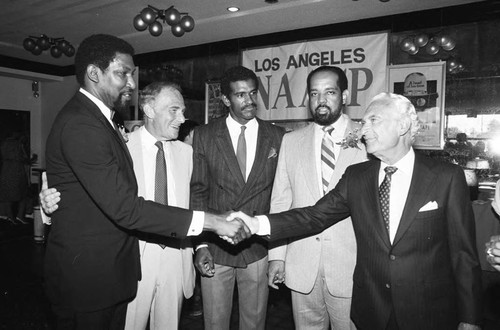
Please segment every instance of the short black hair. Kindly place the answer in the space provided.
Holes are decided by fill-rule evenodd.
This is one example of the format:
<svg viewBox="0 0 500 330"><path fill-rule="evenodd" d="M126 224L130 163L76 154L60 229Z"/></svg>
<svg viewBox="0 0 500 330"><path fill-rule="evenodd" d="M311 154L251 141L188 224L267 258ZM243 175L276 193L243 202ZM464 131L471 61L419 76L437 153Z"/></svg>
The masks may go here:
<svg viewBox="0 0 500 330"><path fill-rule="evenodd" d="M312 78L313 75L319 72L324 72L326 71L334 73L338 76L338 86L342 92L348 88L348 81L345 73L344 70L338 67L334 66L320 66L309 73L307 79L307 91L309 94L310 90L310 82Z"/></svg>
<svg viewBox="0 0 500 330"><path fill-rule="evenodd" d="M234 82L239 81L253 80L257 89L258 89L259 83L257 77L253 71L245 67L241 66L232 67L226 71L224 73L221 80L221 93L227 97L228 97L231 92L230 83Z"/></svg>
<svg viewBox="0 0 500 330"><path fill-rule="evenodd" d="M177 139L180 141L184 141L186 137L190 134L190 132L194 130L195 128L196 127L200 125L198 122L192 120L187 119L185 122L180 125Z"/></svg>
<svg viewBox="0 0 500 330"><path fill-rule="evenodd" d="M86 38L82 42L79 46L75 56L75 71L77 82L82 86L84 86L85 76L88 65L93 64L95 65L104 71L114 59L117 53L126 54L134 56L134 49L129 43L115 36L103 34L96 34Z"/></svg>

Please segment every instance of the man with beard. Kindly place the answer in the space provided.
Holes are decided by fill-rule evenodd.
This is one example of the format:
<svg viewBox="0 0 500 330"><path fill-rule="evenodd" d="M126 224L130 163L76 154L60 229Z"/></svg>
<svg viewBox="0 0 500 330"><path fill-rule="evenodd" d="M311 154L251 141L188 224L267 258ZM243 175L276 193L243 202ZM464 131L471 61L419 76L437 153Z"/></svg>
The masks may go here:
<svg viewBox="0 0 500 330"><path fill-rule="evenodd" d="M271 213L276 213L299 207L312 205L334 187L343 174L347 166L367 160L365 149L362 144L356 142L360 125L350 120L344 111L348 96L347 77L342 69L332 66L322 66L309 73L307 80L309 106L314 122L306 127L288 134L283 139L271 200ZM356 257L356 244L351 220L347 219L313 236L291 239L285 244L269 249L269 286L278 289L276 284L284 282L291 290L294 321L297 329L343 329L351 329L350 312L352 289L352 278Z"/></svg>
<svg viewBox="0 0 500 330"><path fill-rule="evenodd" d="M191 184L191 209L221 213L233 210L241 210L252 215L269 211L271 190L276 168L281 141L284 132L281 128L256 118L258 83L256 75L249 69L239 66L226 70L221 81L222 100L229 109L229 116L212 121L208 124L195 129L193 144L193 172ZM238 246L231 246L215 235L208 234L197 248L195 265L202 275L201 280L205 329L229 330L235 280L238 285L240 330L257 330L265 328L268 291L267 280L267 243L261 238L256 236Z"/></svg>
<svg viewBox="0 0 500 330"><path fill-rule="evenodd" d="M127 304L136 294L137 282L141 277L138 240L130 234L130 230L138 230L178 238L199 234L203 229L216 231L218 235L233 237L234 243L247 236L239 223L228 222L221 217L150 202L138 196L138 189L131 158L121 134L113 128L112 111L118 101L120 107L130 100L135 86L133 75L135 68L132 57L134 52L132 47L125 41L109 35L93 35L82 41L75 57L76 76L81 88L57 115L48 138L46 149L48 182L62 194L58 210L52 215L52 226L46 249L44 274L47 293L56 317L57 329L123 329ZM49 207L49 211L54 211L57 207Z"/></svg>

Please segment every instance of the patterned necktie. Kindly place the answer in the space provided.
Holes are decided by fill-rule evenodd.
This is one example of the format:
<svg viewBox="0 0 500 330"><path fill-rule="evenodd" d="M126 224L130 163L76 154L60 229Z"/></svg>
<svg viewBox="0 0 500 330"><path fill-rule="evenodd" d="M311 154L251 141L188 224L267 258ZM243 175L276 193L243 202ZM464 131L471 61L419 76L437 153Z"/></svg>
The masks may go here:
<svg viewBox="0 0 500 330"><path fill-rule="evenodd" d="M245 182L246 180L246 160L247 156L246 145L245 132L246 126L241 126L241 132L239 136L237 146L236 155L240 169L244 179Z"/></svg>
<svg viewBox="0 0 500 330"><path fill-rule="evenodd" d="M333 130L333 127L323 127L324 134L321 147L321 159L322 181L322 187L325 195L328 190L328 188L331 177L332 177L335 166L335 161L334 148L333 141L330 135Z"/></svg>
<svg viewBox="0 0 500 330"><path fill-rule="evenodd" d="M390 166L387 166L384 170L386 173L383 181L379 188L379 194L382 211L383 218L384 220L385 226L389 234L390 224L390 210L389 206L390 202L390 192L391 180L392 174L396 172L398 168Z"/></svg>
<svg viewBox="0 0 500 330"><path fill-rule="evenodd" d="M155 184L155 202L162 203L160 204L168 205L167 175L166 164L164 154L163 145L161 141L157 141L155 144L158 148L156 156ZM163 248L165 248L165 245L159 244Z"/></svg>

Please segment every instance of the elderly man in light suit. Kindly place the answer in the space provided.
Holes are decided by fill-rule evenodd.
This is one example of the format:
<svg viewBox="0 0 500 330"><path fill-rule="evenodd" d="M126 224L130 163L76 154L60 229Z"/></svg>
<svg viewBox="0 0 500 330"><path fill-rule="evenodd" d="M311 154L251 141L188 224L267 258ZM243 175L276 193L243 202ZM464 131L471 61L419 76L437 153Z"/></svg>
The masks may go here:
<svg viewBox="0 0 500 330"><path fill-rule="evenodd" d="M189 208L190 183L192 168L192 147L176 140L180 126L185 120L184 115L185 107L183 98L177 85L165 82L155 82L145 87L141 92L140 106L144 113L145 125L128 135L129 139L127 145L134 163L134 172L137 180L139 196L152 200L155 196L155 159L158 148L154 145L158 140L163 142L167 173L168 205ZM195 274L193 263L193 251L188 240L182 241L138 233L141 262L142 278L138 285L137 297L128 305L125 330L145 329L150 316L150 329L178 329L183 297L189 298L193 293Z"/></svg>
<svg viewBox="0 0 500 330"><path fill-rule="evenodd" d="M307 89L309 97L309 106L314 122L306 127L285 135L282 143L271 200L271 213L276 213L295 208L313 205L337 184L347 166L367 160L365 148L358 138L360 126L343 113L348 96L347 79L344 71L338 67L322 66L311 72L307 80ZM294 321L297 329L328 329L330 325L337 330L351 329L350 311L352 291L352 277L356 260L356 243L351 220L347 219L313 236L290 239L287 243L269 250L269 285L277 289L276 283L284 282L291 290ZM326 179L322 174L322 147L324 139L328 139L334 155L334 171L325 171ZM334 129L329 133L324 131L330 129Z"/></svg>

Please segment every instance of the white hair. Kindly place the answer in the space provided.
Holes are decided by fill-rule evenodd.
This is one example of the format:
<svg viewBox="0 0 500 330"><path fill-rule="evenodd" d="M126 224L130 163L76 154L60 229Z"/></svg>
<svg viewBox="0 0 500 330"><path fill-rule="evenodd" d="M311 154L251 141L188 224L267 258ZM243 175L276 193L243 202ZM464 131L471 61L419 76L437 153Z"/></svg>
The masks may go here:
<svg viewBox="0 0 500 330"><path fill-rule="evenodd" d="M395 105L399 112L403 120L408 120L410 123L410 136L413 141L420 128L420 125L415 108L409 99L401 95L387 92L383 92L378 94L372 99L371 103L380 103L388 105Z"/></svg>

